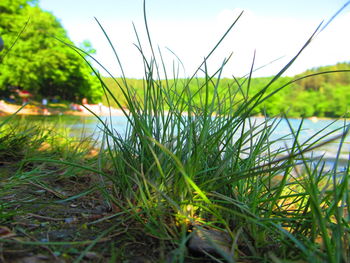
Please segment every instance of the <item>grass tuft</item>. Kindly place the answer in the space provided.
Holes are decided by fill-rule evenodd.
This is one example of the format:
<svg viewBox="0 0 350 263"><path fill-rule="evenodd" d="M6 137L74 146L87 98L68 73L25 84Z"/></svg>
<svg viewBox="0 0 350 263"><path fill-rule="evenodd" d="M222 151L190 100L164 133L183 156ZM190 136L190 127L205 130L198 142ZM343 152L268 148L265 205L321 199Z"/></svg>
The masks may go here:
<svg viewBox="0 0 350 263"><path fill-rule="evenodd" d="M267 99L297 80L293 80L279 87L273 86L277 79L290 67L323 27L319 26L294 57L264 86L255 94L248 93L255 64L246 78L234 80L238 90L229 85L225 91L218 92L222 71L229 59L224 59L222 65L212 74L207 69L207 61L234 26L242 14L237 18L190 78L186 79L168 79L168 76L178 76L178 71L168 72L160 49L156 50L151 37L144 3L144 18L150 54L146 54L137 30L134 25L137 42L136 47L144 61L143 98L128 83L124 75L121 79L113 78L122 91L128 112L124 112L129 124L124 137L116 133L110 125L103 122L106 148L114 168L112 178L113 190L109 198L119 210L127 211L143 226L146 233L175 247L172 254L177 261L184 262L189 252L185 245L191 237L191 231L196 227L215 229L230 236L231 243L225 245L232 254L221 253L219 247L215 254L204 252L211 258L223 258L229 262L236 260L251 261L315 260L321 262L344 262L349 260L348 238L349 206L348 163L345 171L339 171L336 160L334 167L328 170L322 158L315 160L311 158L309 152L340 138L339 154L349 129L345 123L341 136L328 137L337 131L324 135L319 132L304 142L299 139L303 122L295 131L289 123L292 144L283 148L274 146L282 140L287 140L286 136L272 140L271 136L280 120L276 118L265 118L257 120L251 117L253 111ZM115 49L102 25L98 22L112 48L121 69L122 65ZM100 77L101 84L107 94L113 94ZM117 105L122 104L117 98L112 98ZM239 95L242 100L238 103L235 99ZM196 89L190 88L194 83L198 84Z"/></svg>

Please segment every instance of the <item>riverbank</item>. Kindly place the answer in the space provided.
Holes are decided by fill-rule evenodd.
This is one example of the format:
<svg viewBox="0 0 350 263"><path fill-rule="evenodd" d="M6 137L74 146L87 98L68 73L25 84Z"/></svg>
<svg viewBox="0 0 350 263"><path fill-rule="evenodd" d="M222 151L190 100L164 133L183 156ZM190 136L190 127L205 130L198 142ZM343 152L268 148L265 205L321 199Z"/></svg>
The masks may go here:
<svg viewBox="0 0 350 263"><path fill-rule="evenodd" d="M81 105L77 104L72 104L66 108L49 107L51 106L49 104L48 107L43 107L40 103L36 102L31 102L24 107L20 111L21 105L7 103L0 99L0 116L4 116L13 114L18 111L17 115L62 115L85 116L94 116L92 112L99 116L123 116L125 115L122 109L118 109L111 107L106 106L102 104L85 104ZM333 118L311 116L313 117L305 118L310 120L315 123L322 120L329 120ZM260 115L254 117L263 118L265 117ZM125 113L129 113L128 109L124 109ZM294 119L300 119L299 117Z"/></svg>
<svg viewBox="0 0 350 263"><path fill-rule="evenodd" d="M81 105L75 104L71 104L71 107L50 107L50 105L45 107L36 102L32 102L28 104L21 109L22 105L12 104L0 101L0 116L9 115L13 114L17 112L17 115L63 115L86 116L93 116L95 112L95 114L101 116L123 116L124 114L123 110L110 107L100 104L87 104ZM129 110L124 109L125 113Z"/></svg>

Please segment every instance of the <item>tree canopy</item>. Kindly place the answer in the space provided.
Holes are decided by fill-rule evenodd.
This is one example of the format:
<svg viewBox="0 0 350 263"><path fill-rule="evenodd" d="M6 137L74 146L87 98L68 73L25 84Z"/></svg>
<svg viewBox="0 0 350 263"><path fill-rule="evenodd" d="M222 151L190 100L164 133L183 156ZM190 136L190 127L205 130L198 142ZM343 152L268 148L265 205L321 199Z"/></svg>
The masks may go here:
<svg viewBox="0 0 350 263"><path fill-rule="evenodd" d="M63 43L73 44L68 37L65 30L54 15L41 9L38 5L38 0L2 0L0 3L0 33L5 43L5 48L0 54L0 92L6 94L11 86L30 91L35 96L39 97L58 96L64 99L73 101L85 97L92 101L100 101L102 92L98 81L85 61L81 58L77 52Z"/></svg>

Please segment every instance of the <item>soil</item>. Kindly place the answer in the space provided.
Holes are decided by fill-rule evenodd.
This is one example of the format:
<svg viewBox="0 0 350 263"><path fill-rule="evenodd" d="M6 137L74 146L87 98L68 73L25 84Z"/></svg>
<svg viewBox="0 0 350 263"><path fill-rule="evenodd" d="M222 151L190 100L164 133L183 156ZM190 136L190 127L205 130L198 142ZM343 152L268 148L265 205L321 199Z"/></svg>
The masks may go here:
<svg viewBox="0 0 350 263"><path fill-rule="evenodd" d="M100 195L96 192L71 200L63 201L68 197L75 196L90 187L92 182L83 177L60 180L45 181L45 188L42 184L28 183L12 190L11 195L3 197L0 202L4 203L16 200L16 208L8 211L8 219L0 225L0 262L12 262L16 263L35 262L72 262L81 257L81 262L105 262L114 257L117 262L158 262L160 257L158 249L160 240L143 234L142 226L124 216L119 215L105 203Z"/></svg>

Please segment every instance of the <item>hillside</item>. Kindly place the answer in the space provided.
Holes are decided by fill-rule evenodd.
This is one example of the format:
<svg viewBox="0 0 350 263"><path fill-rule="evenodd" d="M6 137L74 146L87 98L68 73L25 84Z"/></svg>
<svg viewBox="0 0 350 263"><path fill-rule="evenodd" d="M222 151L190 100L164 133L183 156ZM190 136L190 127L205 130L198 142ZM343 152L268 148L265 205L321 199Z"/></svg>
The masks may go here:
<svg viewBox="0 0 350 263"><path fill-rule="evenodd" d="M315 68L313 68L293 77L281 77L271 85L268 90L271 91L290 83L279 92L269 98L260 106L255 108L252 114L274 116L285 112L290 117L309 117L313 116L322 117L342 117L347 113L350 102L350 72L343 72L350 69L350 63L339 63L335 65ZM216 84L218 94L232 93L232 98L237 102L235 105L237 109L244 100L244 98L252 98L257 92L265 87L273 78L271 77L254 78L249 81L243 78L236 81L233 79L222 79L218 82L215 78L208 83L208 87L213 93ZM180 94L186 85L198 104L201 105L201 92L206 84L205 79L195 79L188 83L187 79L171 80L167 81L163 80L158 82L159 87L169 85L174 90L174 94ZM122 79L103 78L103 80L110 89L115 97L122 106L126 106L126 102L122 93L121 89L117 87L116 81L124 88ZM135 94L141 98L145 92L143 80L133 79L127 79L126 82L129 88L133 89ZM119 107L109 95L108 100L113 107ZM305 78L302 77L327 71L328 73ZM108 104L107 98L103 98L103 104ZM294 82L293 81L301 78L301 80Z"/></svg>

